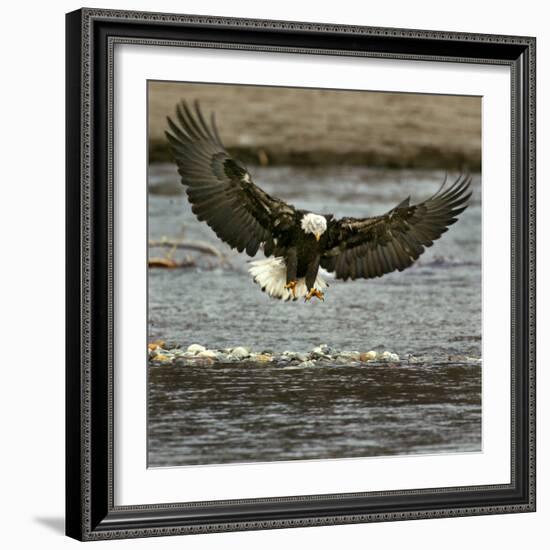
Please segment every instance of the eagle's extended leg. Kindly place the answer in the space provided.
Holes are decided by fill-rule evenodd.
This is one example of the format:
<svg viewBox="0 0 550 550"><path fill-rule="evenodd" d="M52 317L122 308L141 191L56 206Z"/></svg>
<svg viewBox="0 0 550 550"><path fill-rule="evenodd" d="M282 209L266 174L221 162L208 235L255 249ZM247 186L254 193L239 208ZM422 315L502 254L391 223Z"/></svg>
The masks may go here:
<svg viewBox="0 0 550 550"><path fill-rule="evenodd" d="M306 277L306 285L308 289L308 292L305 298L306 302L310 300L311 298L316 297L323 301L324 301L324 293L315 288L315 283L317 276L319 268L320 261L320 257L318 255L308 266Z"/></svg>
<svg viewBox="0 0 550 550"><path fill-rule="evenodd" d="M314 287L312 287L309 291L305 298L305 301L309 301L312 297L316 297L320 299L322 301L324 301L324 293L318 290Z"/></svg>
<svg viewBox="0 0 550 550"><path fill-rule="evenodd" d="M291 290L294 298L296 298L297 272L297 252L296 248L290 248L287 252L286 259L285 257L287 270L286 275L286 283L284 288Z"/></svg>
<svg viewBox="0 0 550 550"><path fill-rule="evenodd" d="M292 280L285 284L284 288L286 289L290 289L292 292L294 298L296 298L296 290L297 282L296 280Z"/></svg>

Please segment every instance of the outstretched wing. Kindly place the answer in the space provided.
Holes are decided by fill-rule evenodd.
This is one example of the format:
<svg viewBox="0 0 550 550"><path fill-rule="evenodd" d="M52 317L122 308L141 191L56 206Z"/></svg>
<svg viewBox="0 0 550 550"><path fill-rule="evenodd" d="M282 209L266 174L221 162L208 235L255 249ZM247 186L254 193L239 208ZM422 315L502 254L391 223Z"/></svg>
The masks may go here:
<svg viewBox="0 0 550 550"><path fill-rule="evenodd" d="M255 255L262 243L266 244L264 250L268 256L273 248L273 240L293 224L295 213L294 208L264 192L254 184L247 170L227 153L218 134L213 114L209 126L205 120L196 101L193 110L183 101L176 107L176 122L168 118L169 129L166 133L182 182L185 187L193 212L200 221L205 221L215 232L218 237L240 252L244 250L251 256Z"/></svg>
<svg viewBox="0 0 550 550"><path fill-rule="evenodd" d="M328 228L328 245L321 259L321 266L330 271L334 271L337 278L343 279L370 278L378 277L395 270L401 271L408 267L456 221L459 214L464 211L471 194L470 188L471 176L461 176L450 186L445 189L445 182L432 197L416 205L410 205L410 197L403 201L384 215L365 219L344 218L330 222Z"/></svg>

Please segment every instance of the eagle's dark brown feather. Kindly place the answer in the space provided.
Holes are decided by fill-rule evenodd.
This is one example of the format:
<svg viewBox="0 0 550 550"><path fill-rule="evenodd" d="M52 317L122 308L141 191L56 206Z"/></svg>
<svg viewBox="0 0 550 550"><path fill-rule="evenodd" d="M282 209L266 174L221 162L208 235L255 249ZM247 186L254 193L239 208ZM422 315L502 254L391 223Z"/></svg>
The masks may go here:
<svg viewBox="0 0 550 550"><path fill-rule="evenodd" d="M182 180L194 213L200 221L205 221L215 232L218 237L240 252L245 251L251 256L255 255L263 242L267 251L274 248L273 239L295 223L296 213L294 208L266 193L255 185L246 169L229 155L222 144L213 116L209 127L196 103L193 111L184 101L177 106L176 115L177 123L168 117L169 130L166 134Z"/></svg>
<svg viewBox="0 0 550 550"><path fill-rule="evenodd" d="M463 212L471 195L470 189L471 177L462 175L446 190L444 184L432 197L416 205L410 205L410 200L406 199L384 215L365 219L347 218L330 221L328 227L328 241L327 248L321 258L321 266L329 271L334 271L337 278L345 280L349 279L378 277L395 270L401 271L408 267L456 221L459 214Z"/></svg>

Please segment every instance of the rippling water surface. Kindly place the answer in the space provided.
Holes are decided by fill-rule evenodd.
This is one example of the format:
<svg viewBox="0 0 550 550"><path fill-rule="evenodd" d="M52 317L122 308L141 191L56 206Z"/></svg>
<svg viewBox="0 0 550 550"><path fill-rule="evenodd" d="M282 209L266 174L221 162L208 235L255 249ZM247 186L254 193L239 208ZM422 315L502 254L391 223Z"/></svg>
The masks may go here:
<svg viewBox="0 0 550 550"><path fill-rule="evenodd" d="M398 353L405 362L399 366L385 365L348 367L334 364L300 369L271 364L219 364L199 367L149 366L149 466L158 466L473 451L481 451L481 214L479 177L474 177L474 194L471 204L454 226L409 269L374 280L343 283L330 278L325 303L283 303L267 298L247 275L247 257L226 248L206 225L195 220L184 194L171 194L179 189L173 167L154 164L150 172L149 237L156 239L165 236L208 241L227 254L228 264L222 268L210 257L195 257L198 268L169 270L149 269L149 339L161 339L185 347L195 342L214 349L244 345L258 351L307 351L324 342L340 350L388 350ZM359 216L382 214L409 194L414 202L434 194L444 174L438 172L384 171L336 168L328 169L257 168L252 171L256 182L269 192L302 208L322 213Z"/></svg>

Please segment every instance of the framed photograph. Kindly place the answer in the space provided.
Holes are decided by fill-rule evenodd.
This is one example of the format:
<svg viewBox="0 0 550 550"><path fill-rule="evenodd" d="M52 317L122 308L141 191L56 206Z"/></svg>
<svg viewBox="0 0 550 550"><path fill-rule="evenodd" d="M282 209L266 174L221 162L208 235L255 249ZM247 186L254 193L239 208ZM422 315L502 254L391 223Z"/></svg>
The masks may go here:
<svg viewBox="0 0 550 550"><path fill-rule="evenodd" d="M67 14L67 536L92 540L535 511L535 38L183 15L84 9Z"/></svg>

